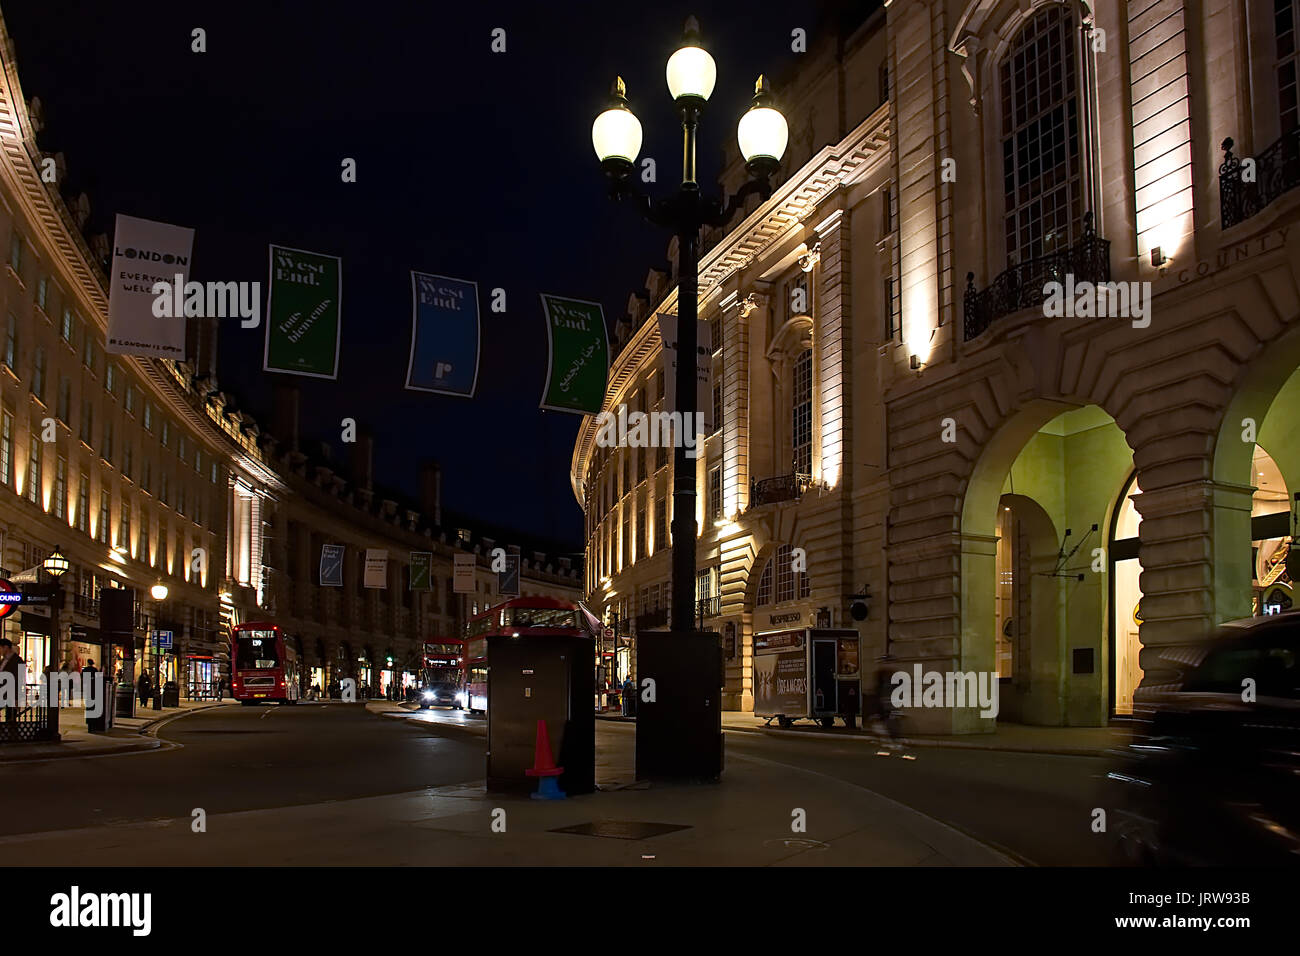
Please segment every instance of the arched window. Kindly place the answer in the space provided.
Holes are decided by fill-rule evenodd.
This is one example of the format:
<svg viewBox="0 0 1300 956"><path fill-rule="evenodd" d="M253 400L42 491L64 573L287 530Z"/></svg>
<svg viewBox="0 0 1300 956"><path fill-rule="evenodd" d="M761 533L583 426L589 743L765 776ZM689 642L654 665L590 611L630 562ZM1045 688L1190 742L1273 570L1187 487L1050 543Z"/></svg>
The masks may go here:
<svg viewBox="0 0 1300 956"><path fill-rule="evenodd" d="M1021 263L1070 244L1082 234L1083 186L1079 118L1078 70L1073 17L1066 5L1052 5L1033 17L1022 29L1000 65L999 80L1002 114L1002 142L1005 204L1004 225L1008 263Z"/></svg>
<svg viewBox="0 0 1300 956"><path fill-rule="evenodd" d="M810 597L810 582L805 570L796 570L792 545L783 544L778 547L775 555L766 562L760 575L755 602L756 607L774 603L778 604L800 599L804 599Z"/></svg>

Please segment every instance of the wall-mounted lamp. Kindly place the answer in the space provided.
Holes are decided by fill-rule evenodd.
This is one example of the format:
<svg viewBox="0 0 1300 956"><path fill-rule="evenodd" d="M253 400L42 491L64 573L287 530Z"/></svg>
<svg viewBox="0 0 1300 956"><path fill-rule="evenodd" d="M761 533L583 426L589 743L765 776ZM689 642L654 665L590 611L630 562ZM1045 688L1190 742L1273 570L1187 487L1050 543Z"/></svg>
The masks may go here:
<svg viewBox="0 0 1300 956"><path fill-rule="evenodd" d="M914 354L910 356L910 368L918 371L924 367L924 363L921 362L918 355Z"/></svg>
<svg viewBox="0 0 1300 956"><path fill-rule="evenodd" d="M854 621L863 621L868 617L870 608L870 600L869 585L864 585L860 592L849 596L850 602L849 612Z"/></svg>
<svg viewBox="0 0 1300 956"><path fill-rule="evenodd" d="M1157 246L1151 249L1151 262L1152 266L1158 268L1164 265L1169 260L1162 252L1161 247Z"/></svg>

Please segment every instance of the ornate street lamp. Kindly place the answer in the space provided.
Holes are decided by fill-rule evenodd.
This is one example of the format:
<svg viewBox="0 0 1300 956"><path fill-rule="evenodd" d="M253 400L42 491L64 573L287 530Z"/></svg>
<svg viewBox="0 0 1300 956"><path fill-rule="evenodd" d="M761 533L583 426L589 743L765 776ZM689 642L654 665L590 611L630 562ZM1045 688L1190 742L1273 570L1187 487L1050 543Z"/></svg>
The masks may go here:
<svg viewBox="0 0 1300 956"><path fill-rule="evenodd" d="M150 595L156 601L162 602L167 599L169 592L168 587L160 581L151 588Z"/></svg>
<svg viewBox="0 0 1300 956"><path fill-rule="evenodd" d="M42 564L43 570L57 581L70 569L70 562L62 553L60 549L56 548L46 558Z"/></svg>
<svg viewBox="0 0 1300 956"><path fill-rule="evenodd" d="M70 568L70 562L57 546L41 564L41 568L53 579L54 591L50 606L50 627L51 633L49 655L51 670L58 671L61 665L60 653L61 615L63 596L62 577ZM60 702L57 688L52 688L46 685L46 692L50 694L50 721L52 730L57 740ZM45 680L43 673L39 679Z"/></svg>
<svg viewBox="0 0 1300 956"><path fill-rule="evenodd" d="M698 23L693 16L687 20L682 46L667 60L666 82L681 119L683 131L683 162L681 182L675 194L657 201L639 193L633 171L642 140L641 124L628 106L623 78L616 79L609 107L597 116L592 129L593 144L615 199L634 199L647 219L672 230L678 238L678 311L676 389L678 411L687 427L693 427L697 410L695 356L697 348L699 231L704 226L723 226L752 194L767 199L772 192L768 180L785 152L789 131L784 117L775 105L763 76L758 77L754 102L738 123L738 139L751 179L727 202L700 195L696 169L696 131L700 115L716 84L716 64L701 42ZM696 566L695 461L687 457L684 441L677 440L674 449L671 631L692 631Z"/></svg>

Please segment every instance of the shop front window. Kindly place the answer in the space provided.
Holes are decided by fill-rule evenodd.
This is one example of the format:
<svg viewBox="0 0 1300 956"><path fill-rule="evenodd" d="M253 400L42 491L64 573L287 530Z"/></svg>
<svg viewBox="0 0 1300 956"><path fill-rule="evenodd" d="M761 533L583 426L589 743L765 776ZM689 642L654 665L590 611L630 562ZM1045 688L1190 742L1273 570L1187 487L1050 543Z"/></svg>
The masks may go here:
<svg viewBox="0 0 1300 956"><path fill-rule="evenodd" d="M1294 603L1293 582L1286 570L1286 559L1292 545L1290 508L1288 490L1277 463L1261 446L1256 445L1252 465L1252 477L1255 488L1252 498L1253 599L1252 610L1255 615L1272 614L1291 609Z"/></svg>

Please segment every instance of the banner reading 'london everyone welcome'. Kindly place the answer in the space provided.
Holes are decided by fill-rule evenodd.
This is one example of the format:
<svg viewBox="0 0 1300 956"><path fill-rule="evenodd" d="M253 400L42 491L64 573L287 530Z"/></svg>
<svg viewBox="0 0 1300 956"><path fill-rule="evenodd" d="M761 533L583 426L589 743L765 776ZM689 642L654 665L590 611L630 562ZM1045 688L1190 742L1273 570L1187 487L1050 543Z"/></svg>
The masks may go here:
<svg viewBox="0 0 1300 956"><path fill-rule="evenodd" d="M194 229L117 214L110 277L108 332L105 351L116 354L131 354L180 360L185 356L186 320L182 317L159 317L153 308L157 296L153 289L156 282L175 283L177 274L188 279Z"/></svg>
<svg viewBox="0 0 1300 956"><path fill-rule="evenodd" d="M548 374L540 407L549 410L575 412L581 414L596 414L601 410L608 375L609 351L607 334L601 306L597 303L543 294L541 299L547 325L549 352Z"/></svg>
<svg viewBox="0 0 1300 956"><path fill-rule="evenodd" d="M270 245L270 284L264 370L289 373L336 380L340 340L341 290L341 259L337 257Z"/></svg>

